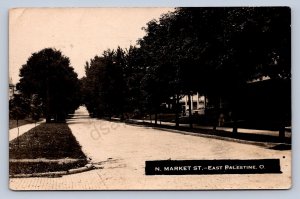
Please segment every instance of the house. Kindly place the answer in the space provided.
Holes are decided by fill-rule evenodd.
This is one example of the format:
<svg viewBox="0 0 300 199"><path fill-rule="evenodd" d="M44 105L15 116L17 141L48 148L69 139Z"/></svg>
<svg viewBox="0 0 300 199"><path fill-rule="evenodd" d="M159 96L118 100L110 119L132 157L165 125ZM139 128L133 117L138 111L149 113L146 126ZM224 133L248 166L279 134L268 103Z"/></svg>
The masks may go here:
<svg viewBox="0 0 300 199"><path fill-rule="evenodd" d="M205 113L205 109L207 105L207 99L205 96L201 95L200 96L198 92L197 94L191 95L191 106L192 114L204 115ZM183 116L184 115L188 115L189 113L189 102L188 97L186 94L184 97L180 99L181 108Z"/></svg>

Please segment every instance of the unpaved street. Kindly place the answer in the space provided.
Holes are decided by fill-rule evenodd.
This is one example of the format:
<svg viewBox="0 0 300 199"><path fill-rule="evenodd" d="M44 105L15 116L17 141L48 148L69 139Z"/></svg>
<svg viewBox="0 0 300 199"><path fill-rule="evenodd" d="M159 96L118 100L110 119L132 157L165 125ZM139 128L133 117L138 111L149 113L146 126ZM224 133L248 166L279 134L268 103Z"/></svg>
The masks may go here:
<svg viewBox="0 0 300 199"><path fill-rule="evenodd" d="M97 169L81 173L70 175L66 175L60 178L14 178L10 179L10 189L24 190L28 189L39 190L51 189L58 190L85 190L89 189L98 190L111 190L128 189L132 190L145 189L250 189L262 188L264 189L281 188L289 188L291 183L291 150L281 151L266 149L256 146L215 139L164 131L138 126L126 125L123 123L111 122L89 118L85 109L82 107L76 111L76 116L68 122L71 129L77 140L82 147L83 152L89 157ZM145 176L145 161L150 160L194 160L235 159L267 159L269 158L280 158L282 174L222 175L200 175L170 176L166 175L160 176Z"/></svg>

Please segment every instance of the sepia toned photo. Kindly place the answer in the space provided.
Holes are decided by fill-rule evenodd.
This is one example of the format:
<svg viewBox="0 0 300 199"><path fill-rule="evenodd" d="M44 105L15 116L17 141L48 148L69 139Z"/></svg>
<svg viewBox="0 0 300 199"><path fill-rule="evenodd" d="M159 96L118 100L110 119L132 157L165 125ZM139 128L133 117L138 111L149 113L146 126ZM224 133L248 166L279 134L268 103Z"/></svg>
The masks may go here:
<svg viewBox="0 0 300 199"><path fill-rule="evenodd" d="M185 7L163 8L13 8L9 12L9 186L11 190L192 190L265 189L290 189L292 185L291 150L292 127L291 119L291 9L286 7Z"/></svg>

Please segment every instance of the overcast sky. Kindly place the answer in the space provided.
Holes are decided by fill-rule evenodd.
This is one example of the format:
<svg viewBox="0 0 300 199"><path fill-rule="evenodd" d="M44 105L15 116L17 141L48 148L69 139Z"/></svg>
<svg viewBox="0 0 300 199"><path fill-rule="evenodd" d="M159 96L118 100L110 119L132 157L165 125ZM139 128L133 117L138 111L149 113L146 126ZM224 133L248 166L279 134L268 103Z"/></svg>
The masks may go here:
<svg viewBox="0 0 300 199"><path fill-rule="evenodd" d="M31 55L32 53L37 52L47 47L53 47L62 52L65 56L69 57L72 65L80 78L84 75L84 66L86 61L88 61L96 55L101 55L103 51L109 48L114 50L118 45L123 48L127 48L131 45L135 45L137 39L142 37L146 34L141 28L146 26L147 22L155 18L158 19L160 15L174 10L171 8L87 8L51 9L16 9L10 10L9 19L9 70L10 76L16 84L19 80L19 70Z"/></svg>

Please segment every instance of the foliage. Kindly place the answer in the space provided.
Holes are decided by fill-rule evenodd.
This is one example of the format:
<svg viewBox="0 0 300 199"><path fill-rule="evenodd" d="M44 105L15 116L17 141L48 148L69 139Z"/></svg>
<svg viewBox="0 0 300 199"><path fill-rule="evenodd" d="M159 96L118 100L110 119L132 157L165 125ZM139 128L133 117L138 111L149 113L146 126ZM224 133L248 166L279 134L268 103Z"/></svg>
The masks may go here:
<svg viewBox="0 0 300 199"><path fill-rule="evenodd" d="M103 57L96 56L87 63L85 68L86 72L86 76L81 80L82 84L82 90L84 94L84 101L90 113L94 116L101 117L105 116L110 117L116 115L121 115L124 113L125 95L124 97L125 89L125 83L123 71L125 63L124 56L124 52L120 47L115 51L108 50L103 53Z"/></svg>
<svg viewBox="0 0 300 199"><path fill-rule="evenodd" d="M30 108L31 118L36 121L37 121L41 118L43 113L42 112L42 107L43 109L42 105L43 107L42 100L36 95L32 95L31 98Z"/></svg>
<svg viewBox="0 0 300 199"><path fill-rule="evenodd" d="M30 101L23 96L19 94L14 94L13 98L9 100L9 118L13 120L18 120L16 121L26 118L30 111Z"/></svg>
<svg viewBox="0 0 300 199"><path fill-rule="evenodd" d="M270 78L279 78L283 79L290 78L290 8L284 8L178 8L175 12L164 15L157 21L150 21L146 29L146 36L139 41L141 48L144 49L153 60L152 68L157 71L163 67L166 61L172 66L168 68L169 85L173 85L173 89L170 89L173 94L177 93L187 95L197 92L204 95L209 96L211 102L215 101L213 107L218 107L220 98L228 102L229 108L234 113L235 119L242 110L241 98L241 94L248 82L261 77L266 76ZM158 85L163 88L164 83ZM160 77L153 73L155 77Z"/></svg>
<svg viewBox="0 0 300 199"><path fill-rule="evenodd" d="M127 50L118 49L105 51L102 57L96 57L87 65L86 76L83 80L86 95L90 95L85 102L92 113L95 108L97 113L111 111L110 115L119 115L125 112L140 112L157 115L161 110L161 103L173 104L173 110L176 114L178 123L179 99L185 95L191 95L197 92L208 97L211 105L215 109L213 113L218 115L221 101L226 101L228 110L232 113L232 119L237 120L240 112L244 111L243 98L243 92L249 83L256 79L264 77L287 80L291 78L290 39L290 9L286 7L263 7L259 8L247 7L242 8L238 7L231 8L176 8L174 12L165 13L157 20L151 20L144 29L146 35L137 41L137 47L131 47ZM115 102L116 95L120 101Z"/></svg>
<svg viewBox="0 0 300 199"><path fill-rule="evenodd" d="M46 117L48 123L53 119L57 122L61 122L65 120L67 114L73 112L78 107L80 102L79 95L79 82L76 74L70 64L69 58L65 57L60 51L50 48L46 48L36 53L33 53L26 63L20 70L20 81L17 85L17 89L21 91L21 93L29 99L35 94L42 101L43 113Z"/></svg>

